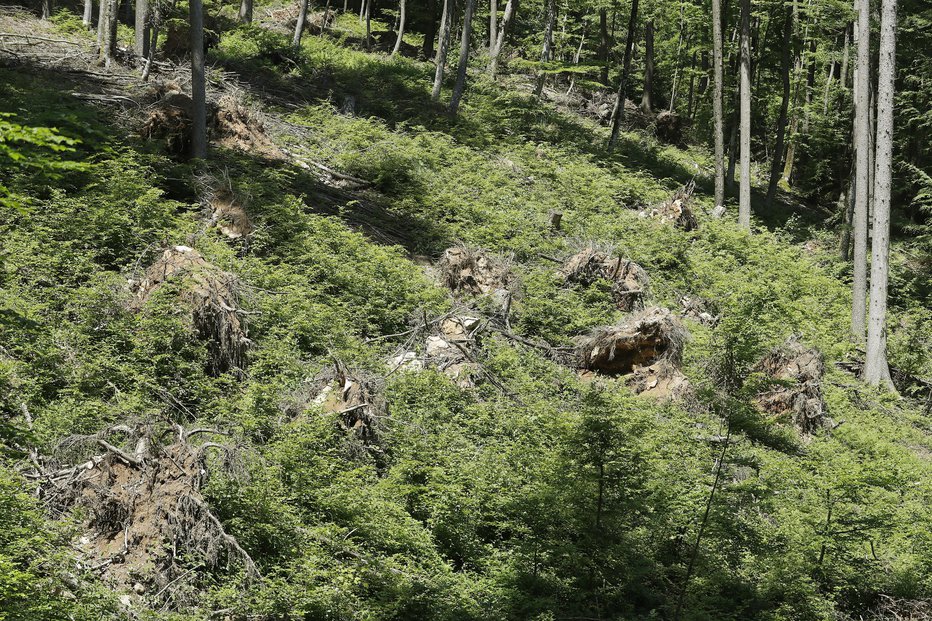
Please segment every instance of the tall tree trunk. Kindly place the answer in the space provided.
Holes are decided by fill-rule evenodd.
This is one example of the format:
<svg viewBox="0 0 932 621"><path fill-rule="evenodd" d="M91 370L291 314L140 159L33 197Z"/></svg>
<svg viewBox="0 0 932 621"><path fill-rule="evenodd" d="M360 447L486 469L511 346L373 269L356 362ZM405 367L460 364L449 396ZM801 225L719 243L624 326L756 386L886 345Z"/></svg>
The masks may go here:
<svg viewBox="0 0 932 621"><path fill-rule="evenodd" d="M442 17L440 38L435 63L435 74L432 92L432 101L437 102L440 97L445 67L447 59L452 28L453 16L454 0L444 0Z"/></svg>
<svg viewBox="0 0 932 621"><path fill-rule="evenodd" d="M504 10L504 13L498 31L498 35L494 51L492 51L488 70L493 78L497 75L499 60L504 44L508 28L517 10L518 0L508 0Z"/></svg>
<svg viewBox="0 0 932 621"><path fill-rule="evenodd" d="M740 78L740 156L741 163L739 197L739 208L738 221L741 228L750 229L751 201L750 173L751 99L750 18L751 7L750 0L741 0L741 39Z"/></svg>
<svg viewBox="0 0 932 621"><path fill-rule="evenodd" d="M646 25L645 30L645 69L644 88L641 103L641 108L644 113L648 115L652 115L653 105L653 85L654 63L654 20L650 19Z"/></svg>
<svg viewBox="0 0 932 621"><path fill-rule="evenodd" d="M476 0L466 0L465 11L462 32L460 53L456 79L449 109L450 113L454 115L457 114L461 99L465 90L472 30L472 23Z"/></svg>
<svg viewBox="0 0 932 621"><path fill-rule="evenodd" d="M842 262L848 262L850 259L853 217L854 215L853 187L854 181L853 176L848 182L847 186L842 189L839 199L839 207L843 209L844 216L839 245L839 256Z"/></svg>
<svg viewBox="0 0 932 621"><path fill-rule="evenodd" d="M815 87L817 42L815 38L811 38L809 45L809 60L806 84L806 89L805 104L803 118L803 129L802 134L807 137L809 133L809 125L811 114L811 110L812 98Z"/></svg>
<svg viewBox="0 0 932 621"><path fill-rule="evenodd" d="M41 0L41 17L45 20L49 19L54 11L54 0Z"/></svg>
<svg viewBox="0 0 932 621"><path fill-rule="evenodd" d="M424 33L424 37L421 52L421 57L425 60L432 58L435 54L435 48L434 46L437 35L437 31L436 0L427 0L427 6L428 18Z"/></svg>
<svg viewBox="0 0 932 621"><path fill-rule="evenodd" d="M302 0L300 9L297 20L292 42L292 47L296 49L300 48L301 40L305 26L309 4L309 0Z"/></svg>
<svg viewBox="0 0 932 621"><path fill-rule="evenodd" d="M141 78L143 82L147 81L150 74L151 68L157 48L158 38L160 33L161 21L161 15L159 11L158 4L155 4L152 14L152 34L147 56L142 73Z"/></svg>
<svg viewBox="0 0 932 621"><path fill-rule="evenodd" d="M847 88L848 71L850 51L849 52L852 25L848 23L845 28L844 39L844 43L842 57L841 71L840 75L839 82L843 90Z"/></svg>
<svg viewBox="0 0 932 621"><path fill-rule="evenodd" d="M854 130L856 158L854 230L852 312L851 334L856 343L863 342L866 324L867 254L868 243L869 163L870 159L869 113L870 9L869 0L855 0L858 17L857 28L855 35L857 46L857 58L854 81L855 117L855 126Z"/></svg>
<svg viewBox="0 0 932 621"><path fill-rule="evenodd" d="M737 190L735 178L735 174L738 157L738 132L740 113L740 103L738 99L738 93L734 99L734 110L731 116L728 153L729 155L728 166L726 176L726 186L728 194L737 197Z"/></svg>
<svg viewBox="0 0 932 621"><path fill-rule="evenodd" d="M135 0L135 31L134 50L137 55L143 58L148 57L149 37L150 33L149 20L149 4L148 0Z"/></svg>
<svg viewBox="0 0 932 621"><path fill-rule="evenodd" d="M714 83L713 88L714 146L715 168L714 202L716 207L724 205L725 180L724 173L724 131L723 108L723 65L722 16L721 0L712 0L712 30Z"/></svg>
<svg viewBox="0 0 932 621"><path fill-rule="evenodd" d="M366 8L368 1L366 0L361 0L360 4L360 8L358 18L360 24L364 23Z"/></svg>
<svg viewBox="0 0 932 621"><path fill-rule="evenodd" d="M886 353L886 319L887 299L893 139L896 67L895 57L897 0L883 0L881 9L880 48L878 68L878 101L875 184L871 272L870 285L870 312L867 335L867 347L863 379L875 386L882 384L893 390Z"/></svg>
<svg viewBox="0 0 932 621"><path fill-rule="evenodd" d="M105 41L105 36L108 32L107 21L107 15L109 8L109 0L99 0L97 30L97 39L96 43L100 59L103 60L103 56Z"/></svg>
<svg viewBox="0 0 932 621"><path fill-rule="evenodd" d="M638 0L632 0L621 76L619 80L619 85L611 117L612 121L612 129L608 147L611 151L616 145L620 132L621 124L624 118L627 82L629 77L631 60L636 32Z"/></svg>
<svg viewBox="0 0 932 621"><path fill-rule="evenodd" d="M401 47L406 23L406 0L399 0L399 24L396 41L393 49L391 53L391 57L398 53Z"/></svg>
<svg viewBox="0 0 932 621"><path fill-rule="evenodd" d="M252 23L253 17L253 0L241 0L239 9L238 18L241 23ZM346 9L346 0L344 1L344 12Z"/></svg>
<svg viewBox="0 0 932 621"><path fill-rule="evenodd" d="M700 96L704 95L708 88L709 81L709 77L708 75L710 67L709 62L709 55L708 51L704 50L700 54L700 76L698 82L698 89L697 94ZM721 15L721 1L719 0L718 7L718 14ZM721 34L722 27L720 24L719 31ZM715 23L713 17L713 30Z"/></svg>
<svg viewBox="0 0 932 621"><path fill-rule="evenodd" d="M490 9L489 32L489 47L490 53L494 48L497 41L498 19L498 13L497 0L490 0Z"/></svg>
<svg viewBox="0 0 932 621"><path fill-rule="evenodd" d="M92 30L93 16L93 0L84 0L84 9L82 23L88 30Z"/></svg>
<svg viewBox="0 0 932 621"><path fill-rule="evenodd" d="M600 76L600 80L603 85L608 86L609 82L608 74L609 70L609 53L610 45L608 29L607 9L603 7L599 11L600 42L598 52L598 59L601 63Z"/></svg>
<svg viewBox="0 0 932 621"><path fill-rule="evenodd" d="M365 16L366 38L366 50L371 51L372 44L371 27L371 23L372 5L376 0L366 0Z"/></svg>
<svg viewBox="0 0 932 621"><path fill-rule="evenodd" d="M836 63L833 58L828 61L823 93L823 116L827 115L830 97L832 83L834 78Z"/></svg>
<svg viewBox="0 0 932 621"><path fill-rule="evenodd" d="M203 26L203 7L202 0L189 0L191 63L191 83L193 110L191 145L191 156L202 160L207 155L206 100L205 57Z"/></svg>
<svg viewBox="0 0 932 621"><path fill-rule="evenodd" d="M691 121L694 116L694 104L696 80L696 75L695 71L697 54L694 50L691 57L689 69L689 74L690 74L688 91L687 112L687 118Z"/></svg>
<svg viewBox="0 0 932 621"><path fill-rule="evenodd" d="M550 61L551 52L553 40L553 33L556 17L556 0L547 0L547 16L541 55L540 60L542 66L538 74L534 96L539 99L541 96L546 77L544 65Z"/></svg>
<svg viewBox="0 0 932 621"><path fill-rule="evenodd" d="M349 7L349 0L344 0L343 7L343 13L349 12L348 11Z"/></svg>
<svg viewBox="0 0 932 621"><path fill-rule="evenodd" d="M584 22L583 25L583 30L581 34L579 43L573 57L573 65L578 66L586 39L588 23ZM576 74L574 74L571 79L566 95L569 95L572 91L575 85Z"/></svg>
<svg viewBox="0 0 932 621"><path fill-rule="evenodd" d="M790 93L791 50L793 23L793 16L794 6L784 7L785 19L783 37L783 51L781 59L781 74L783 90L779 117L777 123L777 133L772 158L771 171L766 198L766 206L771 207L776 193L778 183L781 177L785 136L788 112Z"/></svg>
<svg viewBox="0 0 932 621"><path fill-rule="evenodd" d="M672 84L671 93L668 110L671 114L674 110L677 91L678 80L682 62L681 53L683 44L686 37L685 5L681 6L679 35L677 44Z"/></svg>

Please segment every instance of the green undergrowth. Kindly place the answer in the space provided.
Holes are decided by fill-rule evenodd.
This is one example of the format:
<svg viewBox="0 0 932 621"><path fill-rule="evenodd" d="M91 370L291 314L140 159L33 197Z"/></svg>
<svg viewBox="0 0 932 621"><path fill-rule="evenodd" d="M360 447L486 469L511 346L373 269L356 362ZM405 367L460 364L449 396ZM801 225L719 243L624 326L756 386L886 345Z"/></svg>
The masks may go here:
<svg viewBox="0 0 932 621"><path fill-rule="evenodd" d="M32 601L26 619L107 618L111 606L90 575L62 576L57 559L72 561L65 518L42 514L14 466L25 463L30 446L50 454L62 439L126 421L220 427L237 447L241 468L216 467L204 492L214 512L258 564L264 579L247 583L235 561L208 567L186 560L198 587L183 604L153 600L141 618L181 621L227 608L236 619L669 619L680 595L730 420L726 459L685 596L684 619L827 620L868 610L882 594L918 600L932 595L932 428L916 403L877 393L832 366L852 350L846 338L850 298L843 270L827 247L805 250L788 230L741 232L730 218L711 220L704 174L695 201L700 227L689 233L638 214L709 166L704 149L663 147L641 132L627 132L617 153L604 151L605 130L475 76L459 119L429 102L429 64L354 50L358 23L344 15L342 36L306 36L299 54L289 52L285 36L250 27L224 33L213 61L283 92L298 85L314 96L286 109L279 97L267 112L296 126L288 150L371 182L363 192L336 194L297 166L218 149L206 168L171 160L48 77L0 71L1 120L16 127L0 145L22 155L0 159L7 199L0 206L0 426L5 462L0 488L0 581L0 618L18 602ZM695 403L659 403L634 396L621 378L587 381L540 351L490 333L482 337L476 355L486 371L476 387L463 390L438 371L393 371L385 361L400 350L424 345L407 339L412 323L447 313L455 302L414 257L433 257L457 241L483 248L512 263L517 281L510 325L519 336L565 346L595 327L622 320L605 281L574 289L564 285L556 262L591 243L638 262L650 275L648 303L678 309L683 295L702 298L721 319L714 329L690 320L683 366L696 391ZM209 350L171 286L132 311L133 280L169 245L188 245L235 278L251 344L245 376L209 373ZM835 429L804 438L787 422L763 415L750 404L759 357L792 335L824 352L829 369L822 387ZM363 446L314 401L317 374L337 361L378 378L388 408L373 425L374 442ZM232 188L256 227L248 241L231 241L205 223L204 174ZM894 307L890 333L892 358L916 372L929 369L921 311L907 301ZM378 243L378 221L403 230L401 245ZM746 384L723 395L719 370L727 368ZM549 231L548 215L563 212L563 231ZM356 113L338 113L352 95Z"/></svg>

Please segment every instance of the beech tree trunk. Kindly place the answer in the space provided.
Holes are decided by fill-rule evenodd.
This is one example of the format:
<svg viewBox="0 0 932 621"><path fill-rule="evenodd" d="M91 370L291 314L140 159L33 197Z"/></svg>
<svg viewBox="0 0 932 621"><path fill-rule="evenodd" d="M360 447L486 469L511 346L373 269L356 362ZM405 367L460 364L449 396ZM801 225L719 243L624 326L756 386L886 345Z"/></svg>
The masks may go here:
<svg viewBox="0 0 932 621"><path fill-rule="evenodd" d="M500 26L498 30L495 48L491 54L488 70L493 78L497 75L499 59L504 43L508 28L514 16L517 9L518 0L508 0L506 5Z"/></svg>
<svg viewBox="0 0 932 621"><path fill-rule="evenodd" d="M750 175L751 99L750 16L750 0L741 0L740 77L740 175L738 223L741 228L750 230L751 200Z"/></svg>
<svg viewBox="0 0 932 621"><path fill-rule="evenodd" d="M716 207L724 205L725 182L724 169L724 131L723 108L723 65L722 16L721 0L712 0L712 30L714 83L713 88L714 146L715 169L714 202Z"/></svg>
<svg viewBox="0 0 932 621"><path fill-rule="evenodd" d="M786 14L784 23L783 42L783 53L781 59L781 74L783 90L777 128L776 138L772 158L771 171L766 198L766 203L768 207L772 205L782 171L784 145L787 122L790 93L791 47L793 23L793 5L783 8Z"/></svg>
<svg viewBox="0 0 932 621"><path fill-rule="evenodd" d="M841 73L840 72L839 82L843 90L847 87L848 71L850 51L849 52L852 25L850 23L846 25L844 37L844 44L842 56Z"/></svg>
<svg viewBox="0 0 932 621"><path fill-rule="evenodd" d="M50 18L54 10L54 0L41 0L41 15L42 19L46 20Z"/></svg>
<svg viewBox="0 0 932 621"><path fill-rule="evenodd" d="M442 17L440 38L435 63L436 64L434 81L432 93L432 101L437 102L440 97L445 67L447 59L452 28L454 0L444 0Z"/></svg>
<svg viewBox="0 0 932 621"><path fill-rule="evenodd" d="M867 335L867 347L863 379L875 386L882 384L894 391L886 355L886 316L887 302L890 218L894 116L894 95L896 72L895 53L897 0L883 0L881 9L880 48L878 70L878 100L874 205L870 297L870 311Z"/></svg>
<svg viewBox="0 0 932 621"><path fill-rule="evenodd" d="M241 23L251 23L253 18L253 0L241 0L238 17ZM346 10L348 0L344 0L344 13Z"/></svg>
<svg viewBox="0 0 932 621"><path fill-rule="evenodd" d="M555 25L556 15L556 0L548 0L547 5L547 18L540 61L542 65L550 61L553 38L553 30ZM544 67L542 67L538 74L536 86L534 94L537 99L541 97L546 75L543 71Z"/></svg>
<svg viewBox="0 0 932 621"><path fill-rule="evenodd" d="M625 96L636 32L638 0L632 0L623 63L622 72L611 117L612 121L612 129L608 147L610 151L616 146L620 131L621 123L624 119L625 105Z"/></svg>
<svg viewBox="0 0 932 621"><path fill-rule="evenodd" d="M203 9L202 0L190 0L189 5L190 29L191 64L191 83L193 110L191 146L191 155L195 158L202 159L207 156L206 100L205 57L203 27Z"/></svg>
<svg viewBox="0 0 932 621"><path fill-rule="evenodd" d="M92 30L93 18L93 0L84 0L84 9L82 23L88 30Z"/></svg>
<svg viewBox="0 0 932 621"><path fill-rule="evenodd" d="M490 0L490 9L489 32L489 51L493 50L497 41L498 19L498 15L497 0Z"/></svg>
<svg viewBox="0 0 932 621"><path fill-rule="evenodd" d="M297 50L300 46L301 40L305 26L307 14L309 6L309 0L302 0L300 10L297 19L294 35L293 34L292 46Z"/></svg>
<svg viewBox="0 0 932 621"><path fill-rule="evenodd" d="M600 80L603 85L608 86L609 82L608 73L609 69L608 64L610 43L609 39L607 13L607 9L603 7L599 11L600 42L598 52L598 60L602 63L600 73Z"/></svg>
<svg viewBox="0 0 932 621"><path fill-rule="evenodd" d="M461 44L456 80L449 109L450 113L454 115L457 114L460 102L465 89L466 81L472 29L472 23L476 0L466 0L464 19L462 31Z"/></svg>
<svg viewBox="0 0 932 621"><path fill-rule="evenodd" d="M653 96L654 52L654 20L650 19L646 25L645 30L645 69L644 88L640 107L645 114L651 115L653 107Z"/></svg>
<svg viewBox="0 0 932 621"><path fill-rule="evenodd" d="M855 189L853 267L852 311L851 334L855 342L860 343L864 338L866 322L868 222L870 141L869 130L869 94L870 30L869 0L855 0L858 18L855 34L857 46L857 57L854 82L855 124L854 131L856 158Z"/></svg>
<svg viewBox="0 0 932 621"><path fill-rule="evenodd" d="M396 41L393 49L391 53L391 57L398 53L401 47L406 23L406 0L399 0L399 24Z"/></svg>
<svg viewBox="0 0 932 621"><path fill-rule="evenodd" d="M135 0L135 31L134 50L137 55L143 58L148 57L149 36L150 32L149 23L149 4L148 0Z"/></svg>

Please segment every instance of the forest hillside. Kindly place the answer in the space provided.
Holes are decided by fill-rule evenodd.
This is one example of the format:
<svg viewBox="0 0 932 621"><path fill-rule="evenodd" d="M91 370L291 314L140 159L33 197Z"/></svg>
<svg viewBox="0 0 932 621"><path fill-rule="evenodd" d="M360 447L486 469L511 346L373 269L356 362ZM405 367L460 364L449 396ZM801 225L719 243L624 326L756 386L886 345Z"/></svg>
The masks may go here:
<svg viewBox="0 0 932 621"><path fill-rule="evenodd" d="M352 0L319 2L163 0L42 0L39 5L0 5L0 621L571 620L932 620L932 116L932 11L920 2L792 2L541 0Z"/></svg>

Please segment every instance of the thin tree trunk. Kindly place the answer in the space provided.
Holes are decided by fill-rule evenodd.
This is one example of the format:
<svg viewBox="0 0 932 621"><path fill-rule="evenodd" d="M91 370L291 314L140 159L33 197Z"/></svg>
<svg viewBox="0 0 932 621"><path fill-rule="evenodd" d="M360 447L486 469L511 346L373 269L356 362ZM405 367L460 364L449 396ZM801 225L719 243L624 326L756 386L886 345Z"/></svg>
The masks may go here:
<svg viewBox="0 0 932 621"><path fill-rule="evenodd" d="M645 30L645 69L644 88L641 103L641 109L647 115L652 115L653 105L653 85L654 63L654 20L650 19L646 25Z"/></svg>
<svg viewBox="0 0 932 621"><path fill-rule="evenodd" d="M783 52L781 60L781 74L783 90L779 117L777 123L777 132L772 159L771 171L766 198L766 203L768 207L772 206L782 171L784 144L787 121L790 91L791 48L793 24L793 13L794 9L792 5L784 8L786 14L785 18L783 38Z"/></svg>
<svg viewBox="0 0 932 621"><path fill-rule="evenodd" d="M742 228L750 230L751 200L750 174L751 100L750 16L751 9L749 0L741 0L741 47L740 70L740 150L741 168L740 175L738 224Z"/></svg>
<svg viewBox="0 0 932 621"><path fill-rule="evenodd" d="M366 5L365 15L366 37L366 50L371 51L372 44L371 27L371 21L372 5L375 0L367 0Z"/></svg>
<svg viewBox="0 0 932 621"><path fill-rule="evenodd" d="M145 63L141 77L142 81L146 82L149 77L154 57L156 52L161 23L161 19L156 8L156 10L153 14L153 19L152 34L147 57Z"/></svg>
<svg viewBox="0 0 932 621"><path fill-rule="evenodd" d="M457 75L451 99L449 110L452 115L456 115L465 89L470 49L470 45L472 29L472 23L476 0L466 0L465 11L462 32L460 53L457 71Z"/></svg>
<svg viewBox="0 0 932 621"><path fill-rule="evenodd" d="M881 10L880 45L878 76L878 102L876 153L872 255L870 278L870 313L867 334L867 347L863 379L875 386L882 384L894 391L886 354L886 324L891 194L896 64L895 60L897 0L883 0Z"/></svg>
<svg viewBox="0 0 932 621"><path fill-rule="evenodd" d="M610 46L607 19L607 9L603 7L599 11L600 42L598 52L598 59L601 63L600 76L600 80L603 85L608 86L609 82L608 74L609 70L609 50Z"/></svg>
<svg viewBox="0 0 932 621"><path fill-rule="evenodd" d="M292 47L296 49L300 49L301 40L305 26L307 14L309 6L309 0L302 0L300 9L297 20L292 42Z"/></svg>
<svg viewBox="0 0 932 621"><path fill-rule="evenodd" d="M434 45L437 34L436 5L436 0L427 0L427 5L428 19L424 34L423 44L421 50L421 57L426 60L432 58L435 54L435 49Z"/></svg>
<svg viewBox="0 0 932 621"><path fill-rule="evenodd" d="M349 4L349 0L344 0L343 7L343 13L344 13L348 12Z"/></svg>
<svg viewBox="0 0 932 621"><path fill-rule="evenodd" d="M869 93L870 29L869 0L855 0L858 13L857 29L855 35L857 46L857 60L854 79L855 119L854 131L856 155L853 270L852 314L851 333L855 343L863 342L866 325L867 255L868 240L869 178L870 145L869 126Z"/></svg>
<svg viewBox="0 0 932 621"><path fill-rule="evenodd" d="M358 18L360 24L363 24L364 22L367 0L361 0L359 14Z"/></svg>
<svg viewBox="0 0 932 621"><path fill-rule="evenodd" d="M846 25L844 37L844 43L842 57L841 71L839 81L839 82L843 90L847 88L848 71L850 51L849 52L852 25L850 23Z"/></svg>
<svg viewBox="0 0 932 621"><path fill-rule="evenodd" d="M540 60L542 66L538 74L534 96L539 99L541 96L546 77L544 65L550 61L553 38L553 33L556 17L556 0L548 0L547 5L547 18L541 55Z"/></svg>
<svg viewBox="0 0 932 621"><path fill-rule="evenodd" d="M695 71L697 54L694 50L692 54L689 69L690 78L689 79L687 110L687 118L691 121L694 115L694 100L696 92L695 88L696 86L696 76Z"/></svg>
<svg viewBox="0 0 932 621"><path fill-rule="evenodd" d="M241 0L238 17L241 23L252 23L253 17L253 0ZM349 0L344 0L344 12L346 9L346 2Z"/></svg>
<svg viewBox="0 0 932 621"><path fill-rule="evenodd" d="M193 110L191 146L191 156L202 160L207 155L206 100L205 59L203 28L203 9L202 0L190 0L189 5L190 28L191 66L191 83Z"/></svg>
<svg viewBox="0 0 932 621"><path fill-rule="evenodd" d="M586 38L588 24L584 22L583 25L583 29L578 46L573 57L573 65L578 66ZM569 95L572 91L575 85L575 74L573 74L566 95Z"/></svg>
<svg viewBox="0 0 932 621"><path fill-rule="evenodd" d="M54 11L54 0L42 0L41 5L41 17L45 20L49 19Z"/></svg>
<svg viewBox="0 0 932 621"><path fill-rule="evenodd" d="M806 85L806 91L805 104L803 118L803 129L802 134L807 137L809 133L809 124L811 116L811 108L812 98L815 87L816 65L815 59L817 48L817 43L815 38L811 38L809 46L809 61Z"/></svg>
<svg viewBox="0 0 932 621"><path fill-rule="evenodd" d="M97 39L96 43L100 59L103 60L103 50L105 43L105 35L108 31L106 23L109 4L109 0L99 0L97 30Z"/></svg>
<svg viewBox="0 0 932 621"><path fill-rule="evenodd" d="M82 23L88 30L92 30L93 16L93 0L84 0L84 9Z"/></svg>
<svg viewBox="0 0 932 621"><path fill-rule="evenodd" d="M852 232L852 225L854 212L853 191L853 180L849 180L847 187L842 189L839 199L839 207L843 209L844 216L839 245L839 256L842 262L847 262L850 260L850 256Z"/></svg>
<svg viewBox="0 0 932 621"><path fill-rule="evenodd" d="M452 27L454 0L444 0L440 39L437 52L434 82L432 92L432 101L437 102L440 97L445 67L448 53Z"/></svg>
<svg viewBox="0 0 932 621"><path fill-rule="evenodd" d="M624 118L627 81L629 76L631 60L636 32L638 0L632 0L621 76L611 117L612 121L612 129L608 147L610 151L616 146L620 132L621 124Z"/></svg>
<svg viewBox="0 0 932 621"><path fill-rule="evenodd" d="M676 52L671 92L668 111L672 113L674 109L677 91L678 78L681 68L682 61L681 56L682 47L686 36L685 9L685 5L681 6L680 21L680 26Z"/></svg>
<svg viewBox="0 0 932 621"><path fill-rule="evenodd" d="M391 53L391 57L398 53L401 47L406 23L406 0L399 0L399 24L396 41L393 49Z"/></svg>
<svg viewBox="0 0 932 621"><path fill-rule="evenodd" d="M714 203L716 207L724 205L725 182L724 171L724 131L723 108L723 70L722 13L721 0L712 0L713 71L714 75L713 96L714 137L715 177Z"/></svg>
<svg viewBox="0 0 932 621"><path fill-rule="evenodd" d="M498 15L497 0L490 0L490 10L489 33L489 51L493 50L497 41L498 19Z"/></svg>
<svg viewBox="0 0 932 621"><path fill-rule="evenodd" d="M150 32L149 21L149 4L148 0L135 0L135 31L134 50L137 55L143 58L148 57L149 36Z"/></svg>
<svg viewBox="0 0 932 621"><path fill-rule="evenodd" d="M827 64L827 69L823 94L823 116L827 114L828 110L831 88L834 76L836 64L834 60L829 60Z"/></svg>
<svg viewBox="0 0 932 621"><path fill-rule="evenodd" d="M518 0L508 0L504 10L504 12L497 35L497 40L494 51L491 54L488 70L493 78L497 75L499 60L504 43L508 28L516 12L517 8Z"/></svg>
<svg viewBox="0 0 932 621"><path fill-rule="evenodd" d="M729 196L737 196L737 190L735 178L735 174L738 156L738 132L740 112L740 104L736 93L734 100L734 109L731 120L728 151L729 155L728 167L726 175L726 185Z"/></svg>

